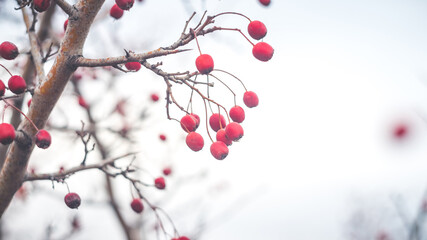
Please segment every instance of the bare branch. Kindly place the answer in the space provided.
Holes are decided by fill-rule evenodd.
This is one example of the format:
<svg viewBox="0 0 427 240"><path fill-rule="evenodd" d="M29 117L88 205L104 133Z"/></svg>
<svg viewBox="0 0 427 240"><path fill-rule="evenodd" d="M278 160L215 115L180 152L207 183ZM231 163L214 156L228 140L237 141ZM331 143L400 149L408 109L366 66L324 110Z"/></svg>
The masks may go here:
<svg viewBox="0 0 427 240"><path fill-rule="evenodd" d="M77 12L76 8L73 8L75 7L69 4L69 3L64 0L54 0L59 7L66 13L71 17L76 18L77 16Z"/></svg>

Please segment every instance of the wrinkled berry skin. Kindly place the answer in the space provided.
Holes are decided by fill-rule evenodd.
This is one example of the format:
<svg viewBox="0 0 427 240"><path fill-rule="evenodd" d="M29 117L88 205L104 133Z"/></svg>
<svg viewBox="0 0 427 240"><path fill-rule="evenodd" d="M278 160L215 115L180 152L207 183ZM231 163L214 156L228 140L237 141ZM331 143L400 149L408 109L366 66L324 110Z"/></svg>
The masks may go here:
<svg viewBox="0 0 427 240"><path fill-rule="evenodd" d="M201 54L196 60L196 66L198 70L201 74L208 74L213 70L214 66L214 62L211 56L207 54Z"/></svg>
<svg viewBox="0 0 427 240"><path fill-rule="evenodd" d="M143 211L144 207L142 202L141 199L137 198L136 198L132 200L131 205L132 210L137 213L141 213Z"/></svg>
<svg viewBox="0 0 427 240"><path fill-rule="evenodd" d="M2 145L7 145L13 142L15 138L15 131L14 127L10 124L6 123L1 123L0 126L0 143L4 144Z"/></svg>
<svg viewBox="0 0 427 240"><path fill-rule="evenodd" d="M193 132L197 129L198 123L197 119L192 115L188 114L183 117L182 117L180 121L182 129L187 132Z"/></svg>
<svg viewBox="0 0 427 240"><path fill-rule="evenodd" d="M80 206L81 202L81 200L78 194L76 193L69 193L64 197L64 201L67 206L72 209L78 208Z"/></svg>
<svg viewBox="0 0 427 240"><path fill-rule="evenodd" d="M237 106L232 107L229 112L230 118L235 122L242 123L244 121L245 117L245 113L243 108L239 106L235 105Z"/></svg>
<svg viewBox="0 0 427 240"><path fill-rule="evenodd" d="M243 137L244 133L243 129L240 124L236 122L231 122L233 123L228 124L225 129L226 135L227 138L233 141L237 141L241 138Z"/></svg>
<svg viewBox="0 0 427 240"><path fill-rule="evenodd" d="M196 152L201 150L202 149L204 145L204 141L202 136L198 133L194 132L190 132L187 136L186 139L186 143L188 147L192 150Z"/></svg>
<svg viewBox="0 0 427 240"><path fill-rule="evenodd" d="M220 129L219 131L218 129L216 136L216 140L219 141L223 142L228 146L232 145L232 140L227 137L225 129Z"/></svg>
<svg viewBox="0 0 427 240"><path fill-rule="evenodd" d="M259 102L258 96L254 92L250 91L248 91L244 93L243 101L247 107L252 108L258 106Z"/></svg>
<svg viewBox="0 0 427 240"><path fill-rule="evenodd" d="M38 131L36 135L36 145L40 148L45 149L49 147L51 143L51 137L48 131L42 129Z"/></svg>
<svg viewBox="0 0 427 240"><path fill-rule="evenodd" d="M0 56L5 59L8 60L12 60L16 58L19 54L19 51L16 45L10 42L6 41L1 44L0 45Z"/></svg>
<svg viewBox="0 0 427 240"><path fill-rule="evenodd" d="M225 128L226 124L226 122L224 116L217 113L216 113L212 115L211 116L209 119L209 123L212 129L216 132L220 129L223 128Z"/></svg>
<svg viewBox="0 0 427 240"><path fill-rule="evenodd" d="M254 57L259 60L264 62L269 61L272 57L274 53L274 49L268 44L264 42L258 42L253 48L252 52Z"/></svg>

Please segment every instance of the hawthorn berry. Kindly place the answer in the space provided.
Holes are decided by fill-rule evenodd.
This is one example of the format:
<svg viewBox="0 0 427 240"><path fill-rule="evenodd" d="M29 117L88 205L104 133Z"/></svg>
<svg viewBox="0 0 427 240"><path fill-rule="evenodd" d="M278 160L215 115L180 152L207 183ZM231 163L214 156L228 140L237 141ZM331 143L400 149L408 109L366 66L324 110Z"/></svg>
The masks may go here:
<svg viewBox="0 0 427 240"><path fill-rule="evenodd" d="M68 207L72 209L77 208L80 206L81 202L80 196L76 193L72 192L73 193L68 193L64 198L65 203Z"/></svg>
<svg viewBox="0 0 427 240"><path fill-rule="evenodd" d="M269 5L271 1L269 0L259 0L259 1L262 5L267 6Z"/></svg>
<svg viewBox="0 0 427 240"><path fill-rule="evenodd" d="M66 30L68 25L68 21L70 20L66 19L63 26L64 30L65 32Z"/></svg>
<svg viewBox="0 0 427 240"><path fill-rule="evenodd" d="M81 96L79 96L78 99L78 104L82 107L86 109L90 108L89 107L89 106L86 102L84 98Z"/></svg>
<svg viewBox="0 0 427 240"><path fill-rule="evenodd" d="M212 144L210 148L211 154L218 160L222 160L227 157L227 156L229 152L227 145L223 142L221 141L217 141Z"/></svg>
<svg viewBox="0 0 427 240"><path fill-rule="evenodd" d="M395 138L400 139L404 138L408 133L408 129L407 125L402 123L403 124L398 124L394 129L393 134Z"/></svg>
<svg viewBox="0 0 427 240"><path fill-rule="evenodd" d="M120 19L123 15L124 14L124 10L120 8L117 4L115 4L111 7L110 12L110 16L116 19Z"/></svg>
<svg viewBox="0 0 427 240"><path fill-rule="evenodd" d="M230 118L235 122L242 123L244 121L245 117L245 113L242 107L235 105L237 106L232 107L229 112Z"/></svg>
<svg viewBox="0 0 427 240"><path fill-rule="evenodd" d="M133 6L134 2L134 0L115 0L115 1L119 8L121 8L123 10L128 10Z"/></svg>
<svg viewBox="0 0 427 240"><path fill-rule="evenodd" d="M165 176L167 176L171 174L172 173L172 169L169 167L165 167L165 169L164 167L162 171Z"/></svg>
<svg viewBox="0 0 427 240"><path fill-rule="evenodd" d="M255 20L256 21L251 21L248 26L248 32L251 37L257 40L259 40L266 36L267 32L267 28L266 27L261 21Z"/></svg>
<svg viewBox="0 0 427 240"><path fill-rule="evenodd" d="M150 96L152 101L155 102L157 102L159 99L159 95L155 93L152 93L154 94L150 94L152 95Z"/></svg>
<svg viewBox="0 0 427 240"><path fill-rule="evenodd" d="M180 121L182 129L187 132L194 132L197 128L197 119L191 115L189 114L188 114L183 117L182 117Z"/></svg>
<svg viewBox="0 0 427 240"><path fill-rule="evenodd" d="M0 143L4 144L2 145L7 145L11 143L12 143L15 138L15 131L14 127L10 124L6 123L1 123L0 126Z"/></svg>
<svg viewBox="0 0 427 240"><path fill-rule="evenodd" d="M220 129L219 131L218 129L216 136L216 140L219 141L223 142L228 146L232 145L232 140L227 137L225 129Z"/></svg>
<svg viewBox="0 0 427 240"><path fill-rule="evenodd" d="M208 74L213 70L214 66L214 62L211 56L207 54L202 54L196 58L196 66L198 70L201 74Z"/></svg>
<svg viewBox="0 0 427 240"><path fill-rule="evenodd" d="M233 141L238 141L242 136L243 138L244 132L242 126L238 123L236 122L232 122L228 124L225 129L226 135L227 138Z"/></svg>
<svg viewBox="0 0 427 240"><path fill-rule="evenodd" d="M3 82L3 81L0 80L0 97L4 96L5 92L5 86Z"/></svg>
<svg viewBox="0 0 427 240"><path fill-rule="evenodd" d="M220 129L225 127L226 126L226 122L224 116L217 113L216 113L212 115L211 116L209 119L209 123L212 129L216 132Z"/></svg>
<svg viewBox="0 0 427 240"><path fill-rule="evenodd" d="M254 46L252 52L255 58L256 58L261 61L265 61L264 62L268 61L272 58L274 51L274 49L268 44L264 42L260 42L255 45Z"/></svg>
<svg viewBox="0 0 427 240"><path fill-rule="evenodd" d="M16 58L19 54L19 51L16 45L10 42L6 41L1 44L0 45L0 56L5 59L8 60L12 60Z"/></svg>
<svg viewBox="0 0 427 240"><path fill-rule="evenodd" d="M42 129L38 131L35 137L36 137L36 141L35 139L36 145L40 148L45 149L49 147L51 143L51 137L48 131Z"/></svg>
<svg viewBox="0 0 427 240"><path fill-rule="evenodd" d="M170 240L191 240L189 238L185 236L182 236L178 238L173 238Z"/></svg>
<svg viewBox="0 0 427 240"><path fill-rule="evenodd" d="M50 0L33 0L34 8L35 10L39 12L43 12L47 10L49 7L51 3Z"/></svg>
<svg viewBox="0 0 427 240"><path fill-rule="evenodd" d="M154 184L157 189L165 189L166 185L165 183L165 179L163 177L159 177L154 180Z"/></svg>
<svg viewBox="0 0 427 240"><path fill-rule="evenodd" d="M139 62L129 62L125 64L125 67L130 71L139 71L141 67L141 63Z"/></svg>
<svg viewBox="0 0 427 240"><path fill-rule="evenodd" d="M32 98L28 100L27 104L28 108L30 107L32 100Z"/></svg>
<svg viewBox="0 0 427 240"><path fill-rule="evenodd" d="M188 147L192 150L196 152L201 150L202 149L204 145L204 141L202 136L198 133L194 132L190 132L187 136L186 139L186 143Z"/></svg>
<svg viewBox="0 0 427 240"><path fill-rule="evenodd" d="M27 86L25 81L21 76L15 75L9 79L8 84L9 90L16 94L19 94L25 92Z"/></svg>
<svg viewBox="0 0 427 240"><path fill-rule="evenodd" d="M200 123L200 118L197 114L191 113L190 115L194 117L196 120L196 129L197 129Z"/></svg>
<svg viewBox="0 0 427 240"><path fill-rule="evenodd" d="M246 91L244 94L243 99L244 102L247 107L252 108L257 106L259 102L258 96L254 92L250 91Z"/></svg>
<svg viewBox="0 0 427 240"><path fill-rule="evenodd" d="M166 135L162 134L159 135L160 140L165 141L166 141L167 137L166 139Z"/></svg>
<svg viewBox="0 0 427 240"><path fill-rule="evenodd" d="M143 211L144 207L142 202L141 199L137 198L134 198L131 203L132 204L130 204L133 211L137 213L141 213Z"/></svg>

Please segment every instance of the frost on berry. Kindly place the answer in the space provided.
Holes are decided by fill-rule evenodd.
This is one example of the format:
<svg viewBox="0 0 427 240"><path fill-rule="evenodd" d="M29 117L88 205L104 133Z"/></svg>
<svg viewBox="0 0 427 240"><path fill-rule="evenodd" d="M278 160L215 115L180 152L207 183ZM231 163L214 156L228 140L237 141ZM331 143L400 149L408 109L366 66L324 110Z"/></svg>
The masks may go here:
<svg viewBox="0 0 427 240"><path fill-rule="evenodd" d="M196 58L196 66L198 70L201 74L208 74L213 70L214 66L214 62L211 56L207 54L202 54Z"/></svg>
<svg viewBox="0 0 427 240"><path fill-rule="evenodd" d="M123 10L128 10L133 6L134 2L134 0L115 0L115 1L118 6L119 7Z"/></svg>
<svg viewBox="0 0 427 240"><path fill-rule="evenodd" d="M219 131L218 129L216 136L216 140L219 141L223 142L228 146L232 145L232 140L230 139L226 136L226 132L225 129L220 129Z"/></svg>
<svg viewBox="0 0 427 240"><path fill-rule="evenodd" d="M233 123L228 124L225 129L226 135L227 138L233 141L238 141L242 136L243 138L244 133L243 129L240 124L236 122L231 122Z"/></svg>
<svg viewBox="0 0 427 240"><path fill-rule="evenodd" d="M224 142L218 141L212 144L210 148L211 154L218 160L223 160L228 155L229 151L227 146Z"/></svg>
<svg viewBox="0 0 427 240"><path fill-rule="evenodd" d="M243 99L244 102L247 107L252 108L257 106L259 102L258 96L254 92L250 91L246 91L244 94Z"/></svg>
<svg viewBox="0 0 427 240"><path fill-rule="evenodd" d="M143 211L144 207L142 202L141 199L137 198L134 198L131 203L131 207L133 211L137 213L141 213Z"/></svg>
<svg viewBox="0 0 427 240"><path fill-rule="evenodd" d="M225 128L226 124L226 122L223 116L217 113L216 113L212 115L211 116L209 119L209 123L212 129L216 132L220 129L223 128Z"/></svg>
<svg viewBox="0 0 427 240"><path fill-rule="evenodd" d="M257 40L259 40L265 37L267 33L267 29L265 25L260 21L254 20L256 21L251 21L249 25L248 26L248 32L251 37Z"/></svg>
<svg viewBox="0 0 427 240"><path fill-rule="evenodd" d="M235 122L242 123L244 121L245 117L245 113L243 108L239 106L235 106L231 108L229 112L230 118Z"/></svg>
<svg viewBox="0 0 427 240"><path fill-rule="evenodd" d="M0 80L0 97L4 96L5 92L5 84L3 83L4 82Z"/></svg>
<svg viewBox="0 0 427 240"><path fill-rule="evenodd" d="M139 62L129 62L125 64L125 67L130 71L139 71L141 67L141 63Z"/></svg>
<svg viewBox="0 0 427 240"><path fill-rule="evenodd" d="M180 121L182 129L187 132L192 132L196 130L198 125L198 123L197 119L193 116L189 114L188 114L183 117L182 117Z"/></svg>
<svg viewBox="0 0 427 240"><path fill-rule="evenodd" d="M27 86L25 81L21 76L15 75L9 79L8 84L9 90L16 94L19 94L25 92Z"/></svg>
<svg viewBox="0 0 427 240"><path fill-rule="evenodd" d="M117 4L115 4L111 7L110 12L110 16L114 18L115 19L119 19L123 16L124 12L124 10L120 8Z"/></svg>
<svg viewBox="0 0 427 240"><path fill-rule="evenodd" d="M35 10L39 12L43 12L47 10L49 7L51 3L51 0L33 0L34 8Z"/></svg>
<svg viewBox="0 0 427 240"><path fill-rule="evenodd" d="M80 206L81 202L81 200L78 194L76 193L68 193L64 198L65 203L68 207L72 209L77 208Z"/></svg>
<svg viewBox="0 0 427 240"><path fill-rule="evenodd" d="M12 60L16 58L19 54L19 51L16 45L10 42L6 41L1 44L0 45L0 56L5 59L8 60Z"/></svg>
<svg viewBox="0 0 427 240"><path fill-rule="evenodd" d="M38 131L35 137L36 137L35 144L40 148L45 149L49 147L51 143L51 137L48 131L42 129Z"/></svg>
<svg viewBox="0 0 427 240"><path fill-rule="evenodd" d="M274 53L274 49L268 44L264 42L260 42L255 45L254 46L252 52L255 58L256 58L261 61L265 61L263 62L269 61L272 57Z"/></svg>
<svg viewBox="0 0 427 240"><path fill-rule="evenodd" d="M204 144L204 141L202 136L198 133L195 132L191 132L187 135L186 139L186 143L189 148L194 151L199 151L203 148Z"/></svg>
<svg viewBox="0 0 427 240"><path fill-rule="evenodd" d="M165 184L165 179L163 177L159 177L154 180L154 184L157 189L165 189L166 185Z"/></svg>
<svg viewBox="0 0 427 240"><path fill-rule="evenodd" d="M7 145L13 142L15 138L15 130L13 126L13 125L6 123L1 123L0 126L0 143L4 144L2 145Z"/></svg>

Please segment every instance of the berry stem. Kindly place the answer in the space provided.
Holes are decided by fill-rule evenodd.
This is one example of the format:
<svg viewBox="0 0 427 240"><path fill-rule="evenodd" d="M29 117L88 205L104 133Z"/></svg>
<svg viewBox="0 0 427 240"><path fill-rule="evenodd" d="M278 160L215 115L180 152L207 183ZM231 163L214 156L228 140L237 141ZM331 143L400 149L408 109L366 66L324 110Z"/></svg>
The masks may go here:
<svg viewBox="0 0 427 240"><path fill-rule="evenodd" d="M32 120L27 117L23 112L12 104L10 103L6 100L3 101L5 102L7 106L11 106L13 108L25 117L32 125L37 131L39 131L39 127L38 129L37 127ZM3 116L4 118L4 115Z"/></svg>
<svg viewBox="0 0 427 240"><path fill-rule="evenodd" d="M4 65L0 64L0 66L4 68L10 75L11 76L13 76L11 73Z"/></svg>
<svg viewBox="0 0 427 240"><path fill-rule="evenodd" d="M243 14L235 12L223 12L218 14L213 16L212 18L218 17L219 16L228 14L237 15L241 16L247 19L248 20L250 21L248 22L252 22L250 18Z"/></svg>
<svg viewBox="0 0 427 240"><path fill-rule="evenodd" d="M215 69L212 71L217 71L225 73L233 77L240 82L245 90L246 92L247 90L247 89L244 84L242 80L237 77L229 72L228 72L224 70L219 69Z"/></svg>
<svg viewBox="0 0 427 240"><path fill-rule="evenodd" d="M198 41L196 32L192 29L191 30L192 32L196 41L196 42L200 55L202 55L202 54L199 43Z"/></svg>
<svg viewBox="0 0 427 240"><path fill-rule="evenodd" d="M251 46L255 46L254 42L253 44L252 42L240 29L236 28L229 28L217 27L213 27L217 30L224 30L237 31L251 44L253 45Z"/></svg>
<svg viewBox="0 0 427 240"><path fill-rule="evenodd" d="M205 108L205 123L207 132L209 137L213 144L213 142L214 142L212 137L209 131L208 124L208 110L207 108L206 101L203 97L203 100Z"/></svg>
<svg viewBox="0 0 427 240"><path fill-rule="evenodd" d="M234 102L236 106L236 95L232 89L230 87L217 77L211 74L208 74L213 77L219 81L221 83L227 88L228 88L231 93L232 93L234 97Z"/></svg>

